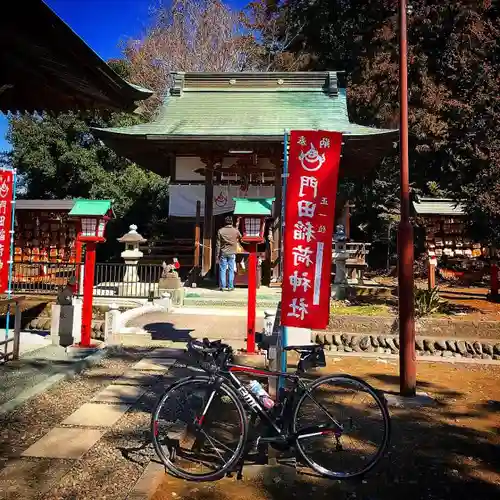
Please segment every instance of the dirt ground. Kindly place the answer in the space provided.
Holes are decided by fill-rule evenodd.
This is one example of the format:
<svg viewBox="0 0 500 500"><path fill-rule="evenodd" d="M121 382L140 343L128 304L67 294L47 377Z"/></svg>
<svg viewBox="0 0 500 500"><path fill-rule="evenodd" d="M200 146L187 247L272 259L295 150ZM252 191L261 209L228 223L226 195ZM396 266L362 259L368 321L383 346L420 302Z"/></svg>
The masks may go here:
<svg viewBox="0 0 500 500"><path fill-rule="evenodd" d="M475 320L500 320L500 302L489 301L487 297L489 293L489 289L485 286L460 287L451 283L442 282L438 282L439 293L441 298L445 300L450 304L454 319ZM397 279L388 277L376 277L375 281L381 285L393 287L397 287ZM427 280L417 279L414 284L419 288L427 288ZM388 304L396 305L397 301L395 296L392 300L387 301Z"/></svg>
<svg viewBox="0 0 500 500"><path fill-rule="evenodd" d="M306 474L295 475L285 469L275 470L269 469L257 474L248 472L243 481L228 479L213 483L189 483L166 475L152 498L156 500L230 500L287 500L291 498L312 499L322 498L375 500L399 498L407 500L439 500L456 499L491 500L500 496L500 367L489 365L472 365L422 362L418 365L418 388L435 398L435 406L411 408L391 408L392 436L389 452L377 468L360 481L348 482L321 480ZM398 391L398 363L388 361L347 358L334 358L325 370L361 376L378 388L390 391Z"/></svg>

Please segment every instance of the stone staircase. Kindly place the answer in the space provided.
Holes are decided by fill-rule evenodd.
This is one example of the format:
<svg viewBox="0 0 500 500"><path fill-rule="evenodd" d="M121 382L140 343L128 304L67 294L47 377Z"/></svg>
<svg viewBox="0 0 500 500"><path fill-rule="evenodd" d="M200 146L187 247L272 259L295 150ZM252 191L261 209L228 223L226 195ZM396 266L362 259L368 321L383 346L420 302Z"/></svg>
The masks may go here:
<svg viewBox="0 0 500 500"><path fill-rule="evenodd" d="M217 290L200 289L194 288L185 290L184 307L215 308L246 308L248 304L248 292L246 288L237 289L233 292L221 292ZM267 309L276 310L281 298L281 293L275 289L271 289L266 287L261 287L257 292L257 309Z"/></svg>

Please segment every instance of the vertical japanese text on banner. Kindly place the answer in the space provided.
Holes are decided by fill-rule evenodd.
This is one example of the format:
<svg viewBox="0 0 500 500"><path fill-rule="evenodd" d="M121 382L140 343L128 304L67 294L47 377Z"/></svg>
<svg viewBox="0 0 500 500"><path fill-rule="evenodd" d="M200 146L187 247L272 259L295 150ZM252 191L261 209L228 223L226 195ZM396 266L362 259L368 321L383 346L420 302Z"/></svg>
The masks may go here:
<svg viewBox="0 0 500 500"><path fill-rule="evenodd" d="M285 211L284 261L282 322L283 326L291 326L320 329L325 328L328 322L330 290L331 252L336 194L342 135L334 132L318 131L294 131L290 133L289 173Z"/></svg>

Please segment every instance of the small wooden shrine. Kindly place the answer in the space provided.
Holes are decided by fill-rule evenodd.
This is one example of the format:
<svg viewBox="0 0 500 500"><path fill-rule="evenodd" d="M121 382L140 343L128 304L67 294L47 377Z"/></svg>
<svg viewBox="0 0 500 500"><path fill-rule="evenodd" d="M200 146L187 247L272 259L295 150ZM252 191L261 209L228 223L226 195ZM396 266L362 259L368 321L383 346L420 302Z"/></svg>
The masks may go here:
<svg viewBox="0 0 500 500"><path fill-rule="evenodd" d="M425 236L424 246L427 251L432 250L438 259L445 259L454 263L466 262L483 256L482 245L469 237L466 230L467 218L463 207L452 199L423 197L415 200L413 204L417 225L423 228Z"/></svg>
<svg viewBox="0 0 500 500"><path fill-rule="evenodd" d="M95 133L119 154L156 173L171 178L169 207L172 241L164 243L156 256L159 261L170 258L164 253L174 247L179 253L180 238L187 243L192 259L183 261L183 255L174 252L184 266L201 267L202 277L215 267L215 236L226 215L234 210L233 198L252 197L275 198L273 218L266 240L270 248L268 261L276 281L281 245L281 227L280 218L282 197L284 134L290 130L335 130L344 133L340 176L360 177L377 166L383 156L391 154L398 139L398 131L377 129L351 123L348 116L346 91L341 72L325 72L179 73L172 74L173 83L155 120L149 123L119 128L95 129ZM203 235L200 242L194 241L198 205L198 230ZM344 205L340 199L337 204L340 213Z"/></svg>
<svg viewBox="0 0 500 500"><path fill-rule="evenodd" d="M14 263L60 263L69 262L73 263L78 260L76 244L79 235L82 231L82 217L86 216L101 215L111 209L111 202L107 200L87 200L83 199L65 200L33 200L21 199L16 201L14 246Z"/></svg>
<svg viewBox="0 0 500 500"><path fill-rule="evenodd" d="M14 246L14 263L40 263L75 262L76 256L76 240L80 227L80 221L69 217L69 213L74 204L74 200L17 200L15 218L16 216Z"/></svg>

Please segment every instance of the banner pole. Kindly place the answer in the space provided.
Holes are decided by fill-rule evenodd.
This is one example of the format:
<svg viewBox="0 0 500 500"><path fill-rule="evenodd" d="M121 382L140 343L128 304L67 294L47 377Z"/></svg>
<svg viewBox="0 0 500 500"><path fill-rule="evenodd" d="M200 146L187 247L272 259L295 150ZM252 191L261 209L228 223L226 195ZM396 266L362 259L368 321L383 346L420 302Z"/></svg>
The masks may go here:
<svg viewBox="0 0 500 500"><path fill-rule="evenodd" d="M286 230L285 212L287 187L288 171L288 131L284 130L284 137L283 162L282 200L281 213L282 232L281 245L282 246L281 251L280 271L282 286L286 278L283 274L284 266L283 268L284 248L284 237ZM287 372L287 356L284 348L287 344L288 331L288 327L284 326L281 326L280 333L280 337L278 340L278 353L280 357L280 366L281 372ZM284 387L285 378L280 377L279 382L279 389ZM281 309L284 310L284 305L282 304Z"/></svg>
<svg viewBox="0 0 500 500"><path fill-rule="evenodd" d="M17 170L12 168L13 182L12 189L11 212L11 222L10 235L9 242L10 240L9 259L9 268L8 281L7 298L10 299L12 298L12 286L14 254L14 241L15 219L16 194L17 186ZM5 338L6 342L8 339L10 318L10 310L12 304L8 303L7 308L6 321ZM4 345L7 346L7 343Z"/></svg>

